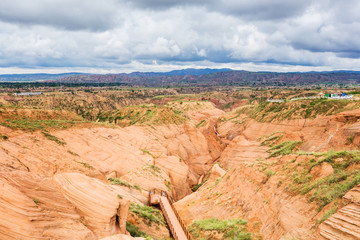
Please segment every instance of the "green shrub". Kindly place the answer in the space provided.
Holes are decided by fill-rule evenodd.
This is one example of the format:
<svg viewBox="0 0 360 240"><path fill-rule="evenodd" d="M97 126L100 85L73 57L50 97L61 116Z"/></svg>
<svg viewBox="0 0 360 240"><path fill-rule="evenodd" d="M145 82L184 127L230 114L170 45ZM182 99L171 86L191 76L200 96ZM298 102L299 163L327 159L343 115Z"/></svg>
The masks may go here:
<svg viewBox="0 0 360 240"><path fill-rule="evenodd" d="M345 194L355 186L360 183L360 170L356 169L352 170L348 168L351 164L360 164L360 151L330 151L319 156L320 160L311 159L309 162L302 164L302 170L299 172L295 171L292 176L293 180L293 184L290 188L291 190L303 195L307 195L310 202L316 202L320 210L327 205L335 200L342 198ZM314 178L310 173L312 168L325 162L333 166L334 172L328 176L321 178ZM341 161L337 161L338 157L342 159Z"/></svg>
<svg viewBox="0 0 360 240"><path fill-rule="evenodd" d="M126 222L126 229L130 234L133 237L143 237L145 238L149 236L145 233L141 231L140 231L138 227L128 222Z"/></svg>
<svg viewBox="0 0 360 240"><path fill-rule="evenodd" d="M338 208L338 203L337 203L333 206L335 207L333 207L324 213L321 218L317 221L318 224L323 222L325 221L331 216L335 213L337 212Z"/></svg>
<svg viewBox="0 0 360 240"><path fill-rule="evenodd" d="M162 172L161 171L161 170L158 166L154 165L150 165L150 168L154 171L158 173Z"/></svg>
<svg viewBox="0 0 360 240"><path fill-rule="evenodd" d="M131 202L129 210L132 212L134 212L136 214L140 217L147 219L151 222L153 222L159 224L166 225L165 219L164 218L160 211L157 209L149 206L136 204Z"/></svg>
<svg viewBox="0 0 360 240"><path fill-rule="evenodd" d="M193 193L194 192L198 190L206 181L203 182L199 184L193 185L192 188Z"/></svg>
<svg viewBox="0 0 360 240"><path fill-rule="evenodd" d="M275 175L275 172L274 172L270 170L266 171L265 173L267 176L269 178L274 175Z"/></svg>
<svg viewBox="0 0 360 240"><path fill-rule="evenodd" d="M333 178L332 177L332 176L327 177L323 184L319 185L317 189L311 195L309 199L311 201L316 201L321 209L325 206L330 203L334 200L340 198L342 198L347 192L360 183L360 173L359 173L355 175L351 177L350 177L343 181L334 183L333 184L329 183L329 179Z"/></svg>
<svg viewBox="0 0 360 240"><path fill-rule="evenodd" d="M130 188L134 187L129 183L125 181L121 180L117 178L108 178L108 180L112 183L110 184L116 185L120 185Z"/></svg>
<svg viewBox="0 0 360 240"><path fill-rule="evenodd" d="M9 138L5 135L0 135L0 139L7 140Z"/></svg>
<svg viewBox="0 0 360 240"><path fill-rule="evenodd" d="M80 156L76 153L71 151L67 151L68 153L74 156L78 156L76 157Z"/></svg>
<svg viewBox="0 0 360 240"><path fill-rule="evenodd" d="M5 121L4 122L0 122L0 125L14 129L20 129L25 131L29 131L44 130L51 128L61 129L70 127L77 123L86 122L84 121L80 121L58 120L49 120L27 119L5 119Z"/></svg>
<svg viewBox="0 0 360 240"><path fill-rule="evenodd" d="M355 109L359 107L359 103L355 102L351 100L339 100L317 99L293 101L279 103L261 102L249 111L249 116L254 119L261 122L265 121L270 122L275 119L283 120L288 119L314 118L319 115L330 115L338 113L343 111Z"/></svg>
<svg viewBox="0 0 360 240"><path fill-rule="evenodd" d="M196 123L196 128L198 128L203 125L204 122L205 124L205 120L201 120L197 125Z"/></svg>
<svg viewBox="0 0 360 240"><path fill-rule="evenodd" d="M64 145L67 143L63 141L58 138L57 137L52 135L48 133L43 131L42 134L48 139L55 142L60 145Z"/></svg>
<svg viewBox="0 0 360 240"><path fill-rule="evenodd" d="M272 147L267 151L270 152L270 156L268 157L275 157L277 156L291 154L294 148L295 148L301 145L303 143L300 141L286 141Z"/></svg>
<svg viewBox="0 0 360 240"><path fill-rule="evenodd" d="M214 218L210 219L206 219L194 221L189 227L189 231L195 238L206 239L210 239L206 234L207 231L218 231L219 233L223 233L223 239L228 240L252 240L252 234L247 231L245 226L247 223L247 221L242 219L233 219L221 220Z"/></svg>
<svg viewBox="0 0 360 240"><path fill-rule="evenodd" d="M175 110L168 106L161 106L145 105L140 106L130 106L121 108L117 110L112 111L100 112L97 116L97 120L103 122L108 122L117 124L121 126L140 125L145 125L152 124L150 125L173 124L180 124L187 120L187 117L180 111Z"/></svg>
<svg viewBox="0 0 360 240"><path fill-rule="evenodd" d="M153 174L153 175L158 177L161 172L161 170L158 166L154 165L147 165L145 166L141 169L146 170Z"/></svg>
<svg viewBox="0 0 360 240"><path fill-rule="evenodd" d="M344 144L349 145L353 143L354 136L349 136L348 138L347 136L346 143Z"/></svg>
<svg viewBox="0 0 360 240"><path fill-rule="evenodd" d="M216 179L214 184L215 186L219 184L221 182L222 178L223 177L220 177Z"/></svg>
<svg viewBox="0 0 360 240"><path fill-rule="evenodd" d="M81 164L85 167L89 169L94 169L94 167L89 164L85 162L75 161L80 164Z"/></svg>
<svg viewBox="0 0 360 240"><path fill-rule="evenodd" d="M152 153L145 149L141 149L141 151L145 154L147 154L154 158L156 158Z"/></svg>
<svg viewBox="0 0 360 240"><path fill-rule="evenodd" d="M284 135L279 135L275 136L271 136L267 138L263 141L262 140L261 145L265 145L270 146L275 143L279 141L283 136Z"/></svg>

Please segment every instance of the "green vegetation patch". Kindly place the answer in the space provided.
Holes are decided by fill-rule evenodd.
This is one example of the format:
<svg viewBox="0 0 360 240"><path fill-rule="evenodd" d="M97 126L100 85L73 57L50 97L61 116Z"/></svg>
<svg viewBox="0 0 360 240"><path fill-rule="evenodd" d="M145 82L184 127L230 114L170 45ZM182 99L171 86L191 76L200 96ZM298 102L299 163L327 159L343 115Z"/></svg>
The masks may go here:
<svg viewBox="0 0 360 240"><path fill-rule="evenodd" d="M8 136L4 135L0 135L0 141L2 139L3 140L7 140L8 138Z"/></svg>
<svg viewBox="0 0 360 240"><path fill-rule="evenodd" d="M291 154L295 148L299 147L302 143L301 141L285 141L281 143L273 146L267 151L271 154L270 155L269 157L275 157L277 156Z"/></svg>
<svg viewBox="0 0 360 240"><path fill-rule="evenodd" d="M76 153L69 150L68 152L67 150L68 153L74 156L75 156L79 157L80 156Z"/></svg>
<svg viewBox="0 0 360 240"><path fill-rule="evenodd" d="M194 221L189 227L188 229L194 238L208 240L212 239L211 236L211 232L215 231L223 234L223 239L228 240L249 240L253 239L252 234L247 231L246 227L247 221L242 219L230 219L222 220L214 218L206 219Z"/></svg>
<svg viewBox="0 0 360 240"><path fill-rule="evenodd" d="M360 151L331 151L319 156L319 159L312 159L309 161L302 164L300 171L295 171L292 175L293 184L289 189L303 195L307 195L310 202L316 202L320 210L335 200L342 198L347 192L360 183L360 170L356 167L350 167L352 166L360 164ZM327 163L331 165L335 172L326 177L320 178L314 178L310 173L313 168L323 163Z"/></svg>
<svg viewBox="0 0 360 240"><path fill-rule="evenodd" d="M156 158L158 158L149 151L145 149L141 149L141 151L145 154L147 154L154 158L155 159Z"/></svg>
<svg viewBox="0 0 360 240"><path fill-rule="evenodd" d="M138 227L129 222L127 222L126 225L126 229L130 234L133 237L142 237L146 239L146 240L155 239L151 237L144 232L140 231Z"/></svg>
<svg viewBox="0 0 360 240"><path fill-rule="evenodd" d="M276 103L264 101L259 103L252 109L248 113L250 117L258 121L263 122L270 122L274 120L284 120L314 118L319 115L332 115L343 111L352 110L360 107L360 103L352 100L338 100L332 99L321 98L317 99L313 99L294 101L287 101L280 103Z"/></svg>
<svg viewBox="0 0 360 240"><path fill-rule="evenodd" d="M192 189L193 192L197 191L206 181L201 182L203 183L193 185L191 189Z"/></svg>
<svg viewBox="0 0 360 240"><path fill-rule="evenodd" d="M337 212L338 208L338 202L336 202L333 207L326 211L317 222L318 224L323 222L325 221L331 216Z"/></svg>
<svg viewBox="0 0 360 240"><path fill-rule="evenodd" d="M237 118L241 115L239 114L241 113L237 112L236 115L232 116L229 118L222 117L220 118L219 119L220 122L225 122L236 119Z"/></svg>
<svg viewBox="0 0 360 240"><path fill-rule="evenodd" d="M119 125L123 127L133 125L152 125L175 124L179 124L183 123L187 119L181 111L177 111L165 106L142 105L144 106L135 106L125 107L115 111L100 112L97 117L97 120L101 122L108 122L113 123Z"/></svg>
<svg viewBox="0 0 360 240"><path fill-rule="evenodd" d="M48 133L43 131L42 133L47 139L55 142L60 145L64 145L67 143L61 140L57 137Z"/></svg>
<svg viewBox="0 0 360 240"><path fill-rule="evenodd" d="M92 170L95 168L89 164L85 162L75 161L80 164L81 164L85 167L91 170Z"/></svg>
<svg viewBox="0 0 360 240"><path fill-rule="evenodd" d="M152 222L157 224L166 225L165 219L164 218L160 211L157 209L149 206L132 203L130 203L130 207L129 210L139 216L145 219L149 220L150 225Z"/></svg>
<svg viewBox="0 0 360 240"><path fill-rule="evenodd" d="M207 122L205 120L201 120L197 125L196 123L196 128L200 128L198 127L205 125L203 124Z"/></svg>
<svg viewBox="0 0 360 240"><path fill-rule="evenodd" d="M72 126L76 123L75 121L61 120L46 120L26 119L7 119L3 122L0 122L0 125L14 129L20 129L26 131L30 131L43 130L52 128L57 129L63 129L68 128Z"/></svg>
<svg viewBox="0 0 360 240"><path fill-rule="evenodd" d="M35 198L33 198L33 202L37 205L39 204L39 199Z"/></svg>
<svg viewBox="0 0 360 240"><path fill-rule="evenodd" d="M261 145L264 145L272 147L273 146L278 142L280 141L283 136L284 135L280 134L284 132L275 131L277 132L274 132L269 135L263 135L256 140L261 141Z"/></svg>
<svg viewBox="0 0 360 240"><path fill-rule="evenodd" d="M28 109L18 108L20 109L15 109L7 107L0 110L2 111L2 115L0 119L0 125L10 128L15 129L20 129L24 131L49 130L47 129L65 129L71 127L77 123L88 123L88 122L73 113L65 111L40 110Z"/></svg>
<svg viewBox="0 0 360 240"><path fill-rule="evenodd" d="M147 165L145 166L141 169L149 171L151 173L155 176L159 177L161 173L161 168L157 167L159 166L153 165Z"/></svg>
<svg viewBox="0 0 360 240"><path fill-rule="evenodd" d="M275 175L275 172L270 170L266 171L265 174L266 174L269 179L270 177Z"/></svg>
<svg viewBox="0 0 360 240"><path fill-rule="evenodd" d="M112 185L119 185L124 186L129 188L133 188L133 186L129 183L125 181L121 180L117 178L108 178L108 179Z"/></svg>
<svg viewBox="0 0 360 240"><path fill-rule="evenodd" d="M279 141L283 136L284 135L277 135L275 136L271 136L267 138L263 141L260 143L263 145L271 146L275 143Z"/></svg>

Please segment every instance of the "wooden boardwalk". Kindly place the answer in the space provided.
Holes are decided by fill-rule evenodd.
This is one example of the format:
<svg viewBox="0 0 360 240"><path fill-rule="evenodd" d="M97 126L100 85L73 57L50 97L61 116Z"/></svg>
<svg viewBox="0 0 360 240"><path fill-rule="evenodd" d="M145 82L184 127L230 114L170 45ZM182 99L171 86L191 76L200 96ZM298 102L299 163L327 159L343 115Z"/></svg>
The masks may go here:
<svg viewBox="0 0 360 240"><path fill-rule="evenodd" d="M190 235L187 231L185 226L176 212L176 211L173 207L170 199L164 191L151 190L149 193L149 201L150 205L160 205L160 207L162 211L167 222L171 232L175 240L190 240L192 239ZM161 192L158 195L157 192Z"/></svg>

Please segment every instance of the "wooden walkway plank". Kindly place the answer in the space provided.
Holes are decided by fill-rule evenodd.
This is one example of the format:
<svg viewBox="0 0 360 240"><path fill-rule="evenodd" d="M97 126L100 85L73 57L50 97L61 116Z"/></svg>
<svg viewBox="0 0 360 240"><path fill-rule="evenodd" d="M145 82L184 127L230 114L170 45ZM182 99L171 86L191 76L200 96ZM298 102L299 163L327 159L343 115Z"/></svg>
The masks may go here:
<svg viewBox="0 0 360 240"><path fill-rule="evenodd" d="M167 198L168 197L161 196L160 201L160 206L164 214L169 226L171 231L173 235L176 240L188 240L188 239L180 223L177 218L169 201Z"/></svg>

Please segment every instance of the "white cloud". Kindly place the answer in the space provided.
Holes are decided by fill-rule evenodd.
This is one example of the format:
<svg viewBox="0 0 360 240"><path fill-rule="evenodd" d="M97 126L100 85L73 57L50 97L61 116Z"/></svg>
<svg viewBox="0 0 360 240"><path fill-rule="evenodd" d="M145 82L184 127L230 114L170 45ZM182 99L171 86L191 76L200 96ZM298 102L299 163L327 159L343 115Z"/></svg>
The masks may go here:
<svg viewBox="0 0 360 240"><path fill-rule="evenodd" d="M138 0L132 2L123 0L108 0L101 2L91 2L83 0L35 0L28 2L20 0L0 0L0 66L0 70L26 68L49 69L81 69L105 71L120 70L164 69L168 70L182 68L189 66L249 68L270 69L304 69L319 68L330 69L360 69L359 61L360 55L360 17L360 2L355 0L344 1L326 0L312 1L308 0L300 1L277 0L271 1L260 0L256 1L246 0L242 1L228 0L173 1L157 0L150 1Z"/></svg>

